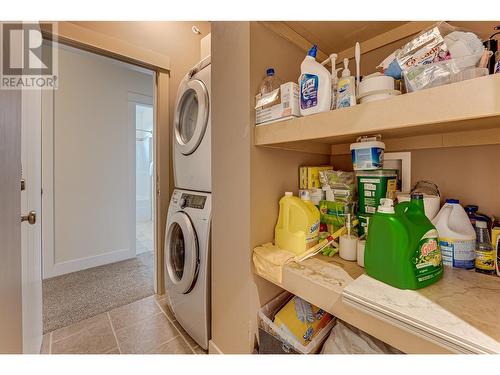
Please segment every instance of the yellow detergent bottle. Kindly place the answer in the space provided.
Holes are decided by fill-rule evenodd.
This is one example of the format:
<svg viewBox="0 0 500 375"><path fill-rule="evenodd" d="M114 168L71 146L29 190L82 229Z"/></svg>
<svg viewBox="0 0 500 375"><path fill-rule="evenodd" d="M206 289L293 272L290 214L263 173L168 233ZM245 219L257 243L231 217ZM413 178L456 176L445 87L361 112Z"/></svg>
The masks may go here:
<svg viewBox="0 0 500 375"><path fill-rule="evenodd" d="M318 209L306 196L301 199L295 196L290 192L286 192L284 197L281 198L279 204L280 208L278 220L275 230L275 245L280 248L294 253L300 255L318 243L319 235L320 213Z"/></svg>

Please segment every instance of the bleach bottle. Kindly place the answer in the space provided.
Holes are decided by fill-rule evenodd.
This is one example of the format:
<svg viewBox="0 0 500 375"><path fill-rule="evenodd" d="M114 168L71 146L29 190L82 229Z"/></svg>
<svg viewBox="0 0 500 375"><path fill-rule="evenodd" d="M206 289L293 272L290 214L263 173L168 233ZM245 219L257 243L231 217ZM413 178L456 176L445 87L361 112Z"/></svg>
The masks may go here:
<svg viewBox="0 0 500 375"><path fill-rule="evenodd" d="M436 227L439 233L439 238L443 256L443 261L445 265L458 268L473 269L475 264L476 234L475 230L467 214L457 199L448 199L432 222Z"/></svg>
<svg viewBox="0 0 500 375"><path fill-rule="evenodd" d="M382 198L377 211L370 220L370 230L366 241L364 258L366 274L374 278L397 288L416 290L437 282L443 276L443 268L437 230L424 213L423 194L413 193L409 202L403 202L394 207L392 199Z"/></svg>
<svg viewBox="0 0 500 375"><path fill-rule="evenodd" d="M325 67L316 61L317 48L314 44L301 64L301 75L299 79L300 91L300 112L303 117L311 114L327 111L329 111L331 106L331 75Z"/></svg>

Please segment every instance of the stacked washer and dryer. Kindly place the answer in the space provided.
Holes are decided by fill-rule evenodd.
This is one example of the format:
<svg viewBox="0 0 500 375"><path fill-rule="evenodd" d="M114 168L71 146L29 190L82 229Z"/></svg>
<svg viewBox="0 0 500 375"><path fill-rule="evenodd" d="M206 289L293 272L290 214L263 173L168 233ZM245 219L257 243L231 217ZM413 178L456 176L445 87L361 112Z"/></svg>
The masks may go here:
<svg viewBox="0 0 500 375"><path fill-rule="evenodd" d="M175 189L171 198L167 219L164 251L165 271L165 285L173 312L177 320L186 331L203 349L207 349L210 336L210 238L211 216L211 119L210 96L211 60L209 55L197 64L183 79L178 89L173 130L173 164Z"/></svg>

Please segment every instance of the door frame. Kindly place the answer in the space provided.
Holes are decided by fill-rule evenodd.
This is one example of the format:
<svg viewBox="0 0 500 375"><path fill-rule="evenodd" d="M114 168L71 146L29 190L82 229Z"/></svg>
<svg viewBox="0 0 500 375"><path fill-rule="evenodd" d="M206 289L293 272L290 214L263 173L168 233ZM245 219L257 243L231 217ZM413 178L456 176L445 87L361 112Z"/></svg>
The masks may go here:
<svg viewBox="0 0 500 375"><path fill-rule="evenodd" d="M51 30L42 28L44 38L63 44L71 46L152 70L155 72L154 102L153 106L154 110L156 136L154 140L154 170L156 195L154 237L155 267L154 289L157 294L164 294L164 276L163 266L166 219L170 197L170 174L171 156L169 112L169 94L170 62L168 56L146 50L123 41L68 22L58 22L56 27Z"/></svg>

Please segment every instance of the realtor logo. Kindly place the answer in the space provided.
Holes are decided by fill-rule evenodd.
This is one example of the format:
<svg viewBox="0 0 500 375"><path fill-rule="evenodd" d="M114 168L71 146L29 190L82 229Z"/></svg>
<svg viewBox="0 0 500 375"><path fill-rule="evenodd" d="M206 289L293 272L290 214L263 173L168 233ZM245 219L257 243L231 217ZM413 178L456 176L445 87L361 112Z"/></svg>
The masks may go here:
<svg viewBox="0 0 500 375"><path fill-rule="evenodd" d="M53 24L49 23L3 23L1 29L2 49L0 87L2 89L52 89L56 88L57 76L55 73L55 64L57 61L56 48L47 48L43 43L42 28L53 36Z"/></svg>

